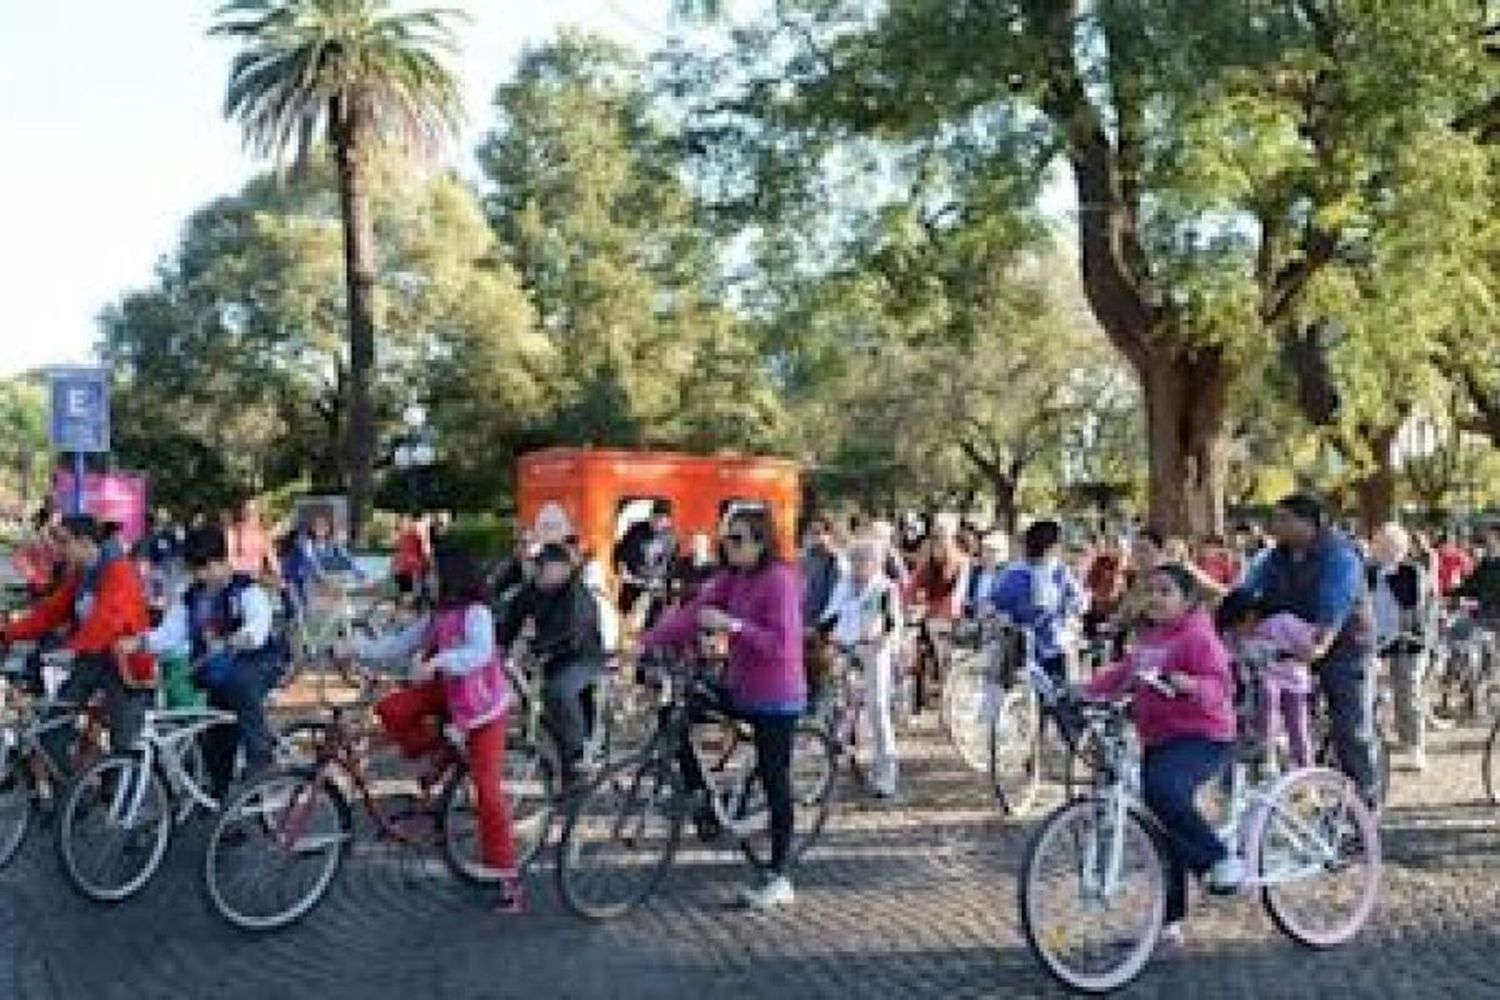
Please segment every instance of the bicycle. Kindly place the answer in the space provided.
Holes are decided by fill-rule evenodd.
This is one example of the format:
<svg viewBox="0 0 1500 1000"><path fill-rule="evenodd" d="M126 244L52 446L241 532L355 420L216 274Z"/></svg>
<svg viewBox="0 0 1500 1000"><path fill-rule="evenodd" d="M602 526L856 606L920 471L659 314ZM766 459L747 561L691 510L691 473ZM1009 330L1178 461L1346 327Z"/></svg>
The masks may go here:
<svg viewBox="0 0 1500 1000"><path fill-rule="evenodd" d="M0 868L7 866L19 852L38 815L56 811L58 797L67 789L68 775L90 765L104 750L104 724L98 712L42 695L38 697L27 690L24 680L28 671L24 663L17 659L8 661L0 672ZM43 746L45 735L77 720L84 723L77 728L78 738L68 770L61 769ZM63 709L73 709L73 720Z"/></svg>
<svg viewBox="0 0 1500 1000"><path fill-rule="evenodd" d="M697 805L706 805L723 837L737 846L752 865L763 868L768 863L769 813L754 761L753 742L743 723L730 717L698 675L696 661L665 661L657 677L660 687L658 722L642 750L607 767L571 802L559 846L556 879L560 897L572 914L598 922L621 917L645 902L659 888L674 862L684 823ZM806 718L796 728L792 756L792 783L798 823L790 860L795 864L816 841L827 821L835 791L837 749L822 723ZM689 747L708 788L697 794L691 792L678 755L684 745ZM706 723L722 724L723 742L709 754L692 733Z"/></svg>
<svg viewBox="0 0 1500 1000"><path fill-rule="evenodd" d="M1164 925L1166 868L1159 825L1139 801L1139 765L1128 738L1127 700L1106 703L1080 702L1074 707L1084 726L1095 732L1099 756L1093 792L1059 807L1039 825L1026 850L1019 890L1020 917L1029 949L1048 974L1071 989L1096 995L1120 989L1137 977L1153 955ZM1323 767L1297 770L1261 783L1251 783L1238 762L1230 792L1226 844L1250 872L1238 892L1256 892L1277 929L1303 946L1322 949L1345 943L1362 930L1378 899L1381 875L1378 832L1374 816L1347 778ZM1346 902L1324 923L1308 912L1336 894L1347 880ZM1047 891L1058 882L1055 904ZM1312 888L1305 902L1299 891Z"/></svg>
<svg viewBox="0 0 1500 1000"><path fill-rule="evenodd" d="M205 787L198 736L213 726L235 723L235 713L204 708L148 709L136 742L128 752L103 758L81 772L68 791L60 808L57 844L62 865L73 885L85 896L98 902L117 903L139 893L158 871L168 849L174 829L184 823L196 808L216 812L220 804ZM95 845L91 838L97 835L102 843Z"/></svg>
<svg viewBox="0 0 1500 1000"><path fill-rule="evenodd" d="M462 748L445 728L443 745L428 761L427 778L420 781L415 806L391 809L381 804L371 766L374 729L362 707L353 713L338 705L316 730L320 737L311 765L278 769L245 788L225 806L210 836L204 864L204 887L216 911L231 924L248 931L280 930L305 916L322 900L355 842L352 794L381 837L405 846L438 850L449 872L465 884L483 882L482 865L465 847L477 838L466 835L462 815L472 782ZM255 890L277 881L263 900ZM373 691L376 682L372 675L365 675L365 688Z"/></svg>

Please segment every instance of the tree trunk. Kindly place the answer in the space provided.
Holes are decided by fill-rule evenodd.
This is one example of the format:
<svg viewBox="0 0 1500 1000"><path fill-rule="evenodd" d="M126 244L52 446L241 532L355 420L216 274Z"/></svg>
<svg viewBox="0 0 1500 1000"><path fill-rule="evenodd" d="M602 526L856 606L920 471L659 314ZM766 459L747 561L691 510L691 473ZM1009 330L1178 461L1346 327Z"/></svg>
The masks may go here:
<svg viewBox="0 0 1500 1000"><path fill-rule="evenodd" d="M332 110L336 121L334 151L337 170L343 233L349 344L348 417L346 427L345 452L351 542L362 544L372 499L375 440L372 388L376 356L373 307L376 274L374 233L364 147L372 124L367 110L358 100L345 108L335 99Z"/></svg>
<svg viewBox="0 0 1500 1000"><path fill-rule="evenodd" d="M1007 536L1013 537L1016 533L1018 522L1017 495L1017 482L1010 477L1000 476L991 478L991 488L995 504L995 516L998 524Z"/></svg>
<svg viewBox="0 0 1500 1000"><path fill-rule="evenodd" d="M1227 395L1232 373L1219 355L1211 350L1191 355L1153 347L1140 373L1147 412L1150 496L1148 523L1167 534L1199 538L1224 533L1228 446Z"/></svg>
<svg viewBox="0 0 1500 1000"><path fill-rule="evenodd" d="M1369 538L1379 526L1394 520L1396 504L1396 472L1392 459L1392 447L1397 433L1396 429L1381 429L1370 434L1368 441L1374 466L1370 473L1360 480L1356 487L1356 492L1361 530Z"/></svg>

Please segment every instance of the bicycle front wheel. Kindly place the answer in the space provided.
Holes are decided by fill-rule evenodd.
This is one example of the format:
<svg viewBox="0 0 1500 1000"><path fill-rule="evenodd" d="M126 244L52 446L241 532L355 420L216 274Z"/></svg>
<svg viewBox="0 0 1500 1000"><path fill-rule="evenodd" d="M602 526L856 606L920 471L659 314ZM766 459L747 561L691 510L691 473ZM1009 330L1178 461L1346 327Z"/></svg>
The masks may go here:
<svg viewBox="0 0 1500 1000"><path fill-rule="evenodd" d="M791 776L793 804L793 832L788 861L790 865L796 865L819 838L830 814L836 789L838 745L821 725L808 721L798 723L793 738ZM742 851L753 866L764 869L770 865L772 853L768 805L763 786L758 779L752 779L752 787L744 789L733 817L738 820L763 810L767 818L757 831L740 840ZM753 745L744 748L753 754Z"/></svg>
<svg viewBox="0 0 1500 1000"><path fill-rule="evenodd" d="M32 787L26 767L27 761L19 746L14 742L12 730L0 733L4 749L0 756L0 867L8 865L23 844L31 824L35 807Z"/></svg>
<svg viewBox="0 0 1500 1000"><path fill-rule="evenodd" d="M996 689L992 695L996 703L991 715L988 732L988 774L997 802L1007 815L1023 816L1035 803L1041 784L1041 716L1037 695L1030 685L1022 683L1007 689Z"/></svg>
<svg viewBox="0 0 1500 1000"><path fill-rule="evenodd" d="M1065 803L1043 821L1027 847L1020 884L1021 925L1030 951L1049 974L1071 989L1087 993L1106 993L1122 988L1140 973L1153 953L1163 925L1165 910L1165 875L1163 862L1150 832L1134 809L1118 812L1108 798L1092 797Z"/></svg>
<svg viewBox="0 0 1500 1000"><path fill-rule="evenodd" d="M629 758L607 767L572 802L559 844L556 876L559 895L568 909L577 916L598 922L627 915L652 895L666 877L679 844L684 816L683 797L670 758L654 754Z"/></svg>
<svg viewBox="0 0 1500 1000"><path fill-rule="evenodd" d="M1282 783L1263 808L1259 829L1252 833L1251 842L1256 845L1264 906L1276 926L1295 941L1312 948L1327 948L1346 942L1361 930L1376 906L1381 880L1380 848L1376 819L1348 778L1322 768L1297 771Z"/></svg>
<svg viewBox="0 0 1500 1000"><path fill-rule="evenodd" d="M1492 727L1485 745L1484 755L1481 762L1484 791L1491 804L1500 806L1500 718L1498 718Z"/></svg>
<svg viewBox="0 0 1500 1000"><path fill-rule="evenodd" d="M80 774L68 791L61 811L57 841L62 865L74 886L84 895L99 902L120 902L139 892L159 869L171 837L172 811L168 789L158 773L146 769L139 755L105 757Z"/></svg>
<svg viewBox="0 0 1500 1000"><path fill-rule="evenodd" d="M334 782L321 779L311 768L272 774L242 790L224 809L211 835L205 857L204 886L215 909L230 923L245 930L266 931L284 927L302 918L322 899L336 875L353 836L353 820L346 800Z"/></svg>
<svg viewBox="0 0 1500 1000"><path fill-rule="evenodd" d="M955 662L944 685L942 713L949 739L961 760L974 772L985 772L989 763L989 729L1000 695L999 687L986 676L979 663L967 656Z"/></svg>

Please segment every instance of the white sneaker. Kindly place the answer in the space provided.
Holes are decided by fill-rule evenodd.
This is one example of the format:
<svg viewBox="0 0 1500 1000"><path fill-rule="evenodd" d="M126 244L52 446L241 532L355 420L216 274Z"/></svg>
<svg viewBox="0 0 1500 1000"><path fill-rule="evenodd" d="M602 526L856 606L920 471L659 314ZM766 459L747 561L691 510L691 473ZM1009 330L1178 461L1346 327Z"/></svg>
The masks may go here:
<svg viewBox="0 0 1500 1000"><path fill-rule="evenodd" d="M1245 864L1242 859L1230 856L1216 863L1207 874L1206 883L1209 892L1216 895L1231 895L1239 891L1246 878Z"/></svg>
<svg viewBox="0 0 1500 1000"><path fill-rule="evenodd" d="M1157 944L1156 957L1167 959L1179 957L1185 952L1187 945L1187 940L1183 923L1179 921L1164 925Z"/></svg>
<svg viewBox="0 0 1500 1000"><path fill-rule="evenodd" d="M771 877L759 885L742 889L739 898L741 905L749 909L762 910L791 906L795 898L792 883L785 875Z"/></svg>
<svg viewBox="0 0 1500 1000"><path fill-rule="evenodd" d="M1423 773L1427 767L1427 757L1424 749L1413 749L1405 754L1399 765L1400 770L1412 773Z"/></svg>

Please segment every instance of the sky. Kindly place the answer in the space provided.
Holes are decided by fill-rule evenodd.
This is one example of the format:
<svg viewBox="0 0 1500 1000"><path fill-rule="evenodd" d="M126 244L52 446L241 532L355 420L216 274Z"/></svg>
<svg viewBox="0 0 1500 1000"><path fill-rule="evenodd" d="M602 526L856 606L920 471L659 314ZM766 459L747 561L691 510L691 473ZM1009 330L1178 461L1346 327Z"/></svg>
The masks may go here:
<svg viewBox="0 0 1500 1000"><path fill-rule="evenodd" d="M148 285L157 261L172 251L188 214L211 198L235 191L263 165L243 150L237 128L221 117L223 90L233 44L205 36L218 0L0 0L0 227L0 377L45 365L87 361L97 334L97 316L126 290ZM525 46L544 41L565 24L590 28L646 50L670 31L669 0L445 0L471 16L460 28L462 76L469 122L449 157L470 174L472 152L489 123L489 101L497 84L508 76Z"/></svg>

